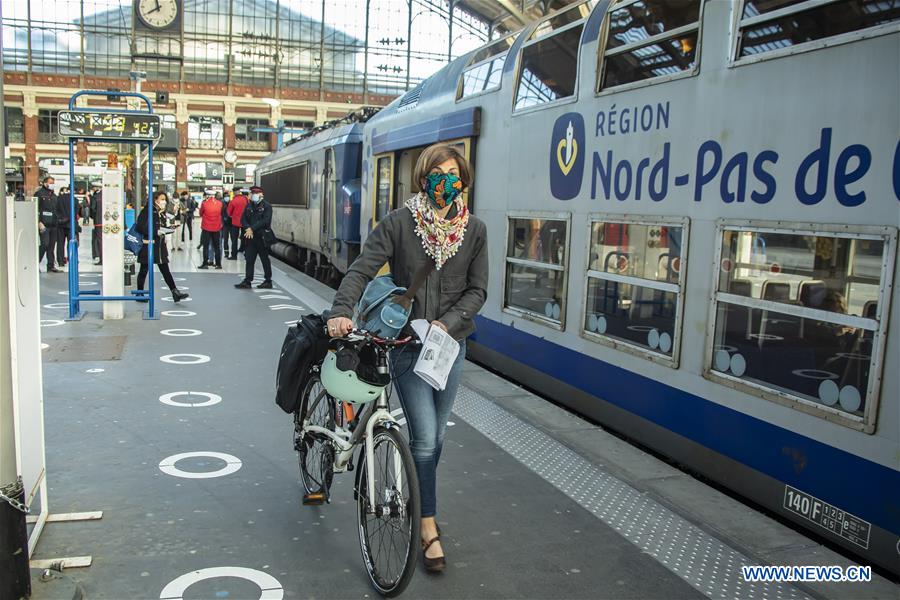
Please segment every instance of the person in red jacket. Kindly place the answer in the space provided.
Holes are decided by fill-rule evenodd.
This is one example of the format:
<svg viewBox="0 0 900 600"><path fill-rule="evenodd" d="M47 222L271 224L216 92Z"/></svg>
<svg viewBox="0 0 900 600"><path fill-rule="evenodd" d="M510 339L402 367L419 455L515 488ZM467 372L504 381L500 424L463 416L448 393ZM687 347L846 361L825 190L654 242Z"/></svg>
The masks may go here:
<svg viewBox="0 0 900 600"><path fill-rule="evenodd" d="M238 252L243 252L243 243L244 239L241 235L242 229L242 218L244 211L249 203L249 199L243 189L230 201L227 209L231 222L230 231L225 233L226 236L230 234L231 248L231 256L228 257L229 260L236 260ZM238 245L240 239L240 249Z"/></svg>
<svg viewBox="0 0 900 600"><path fill-rule="evenodd" d="M222 269L220 235L222 227L222 202L215 197L209 197L201 204L199 213L201 218L201 238L200 243L203 254L203 263L197 268L202 269L208 269L210 265L209 261L211 257L209 256L208 247L211 243L214 249L215 269Z"/></svg>

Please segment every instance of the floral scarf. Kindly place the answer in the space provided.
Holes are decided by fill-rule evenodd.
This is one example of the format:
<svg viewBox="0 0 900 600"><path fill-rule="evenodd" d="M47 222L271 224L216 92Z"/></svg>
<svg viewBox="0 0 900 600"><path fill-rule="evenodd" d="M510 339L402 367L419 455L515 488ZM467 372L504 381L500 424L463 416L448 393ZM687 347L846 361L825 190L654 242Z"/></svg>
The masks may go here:
<svg viewBox="0 0 900 600"><path fill-rule="evenodd" d="M460 197L456 198L456 213L454 217L449 219L441 219L438 215L436 210L424 194L420 193L408 200L405 205L410 211L415 221L415 230L417 235L422 241L422 245L427 255L434 259L437 270L440 270L444 263L457 253L463 242L464 236L470 213Z"/></svg>

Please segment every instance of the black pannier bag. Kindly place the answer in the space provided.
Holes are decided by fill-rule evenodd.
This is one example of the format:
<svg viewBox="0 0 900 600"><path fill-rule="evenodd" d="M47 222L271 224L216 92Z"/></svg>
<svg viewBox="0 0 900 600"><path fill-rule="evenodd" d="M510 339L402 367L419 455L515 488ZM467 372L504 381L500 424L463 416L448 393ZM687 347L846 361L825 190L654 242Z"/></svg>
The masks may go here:
<svg viewBox="0 0 900 600"><path fill-rule="evenodd" d="M304 317L296 324L289 328L283 343L276 376L276 404L287 413L292 413L300 407L300 395L308 380L313 366L321 363L327 353L328 339L325 333L325 317L313 314Z"/></svg>

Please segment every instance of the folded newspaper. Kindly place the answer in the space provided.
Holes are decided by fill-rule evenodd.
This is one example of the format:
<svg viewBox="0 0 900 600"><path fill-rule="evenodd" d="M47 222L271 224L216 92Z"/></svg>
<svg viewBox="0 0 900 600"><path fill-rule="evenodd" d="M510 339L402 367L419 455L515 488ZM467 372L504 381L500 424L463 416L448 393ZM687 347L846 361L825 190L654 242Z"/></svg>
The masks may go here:
<svg viewBox="0 0 900 600"><path fill-rule="evenodd" d="M434 326L424 319L416 319L411 324L412 328L423 342L422 348L418 359L413 369L414 373L424 380L436 390L445 390L450 371L460 351L459 343L439 327Z"/></svg>

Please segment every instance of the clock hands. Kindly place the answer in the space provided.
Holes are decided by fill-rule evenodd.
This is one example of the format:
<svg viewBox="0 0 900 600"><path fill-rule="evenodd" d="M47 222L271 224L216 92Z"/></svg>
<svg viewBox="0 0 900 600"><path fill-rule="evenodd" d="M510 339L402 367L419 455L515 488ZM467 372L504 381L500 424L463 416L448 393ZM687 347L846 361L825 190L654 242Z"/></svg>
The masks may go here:
<svg viewBox="0 0 900 600"><path fill-rule="evenodd" d="M147 12L148 16L151 13L156 12L161 10L161 6L159 0L156 0L156 8Z"/></svg>

